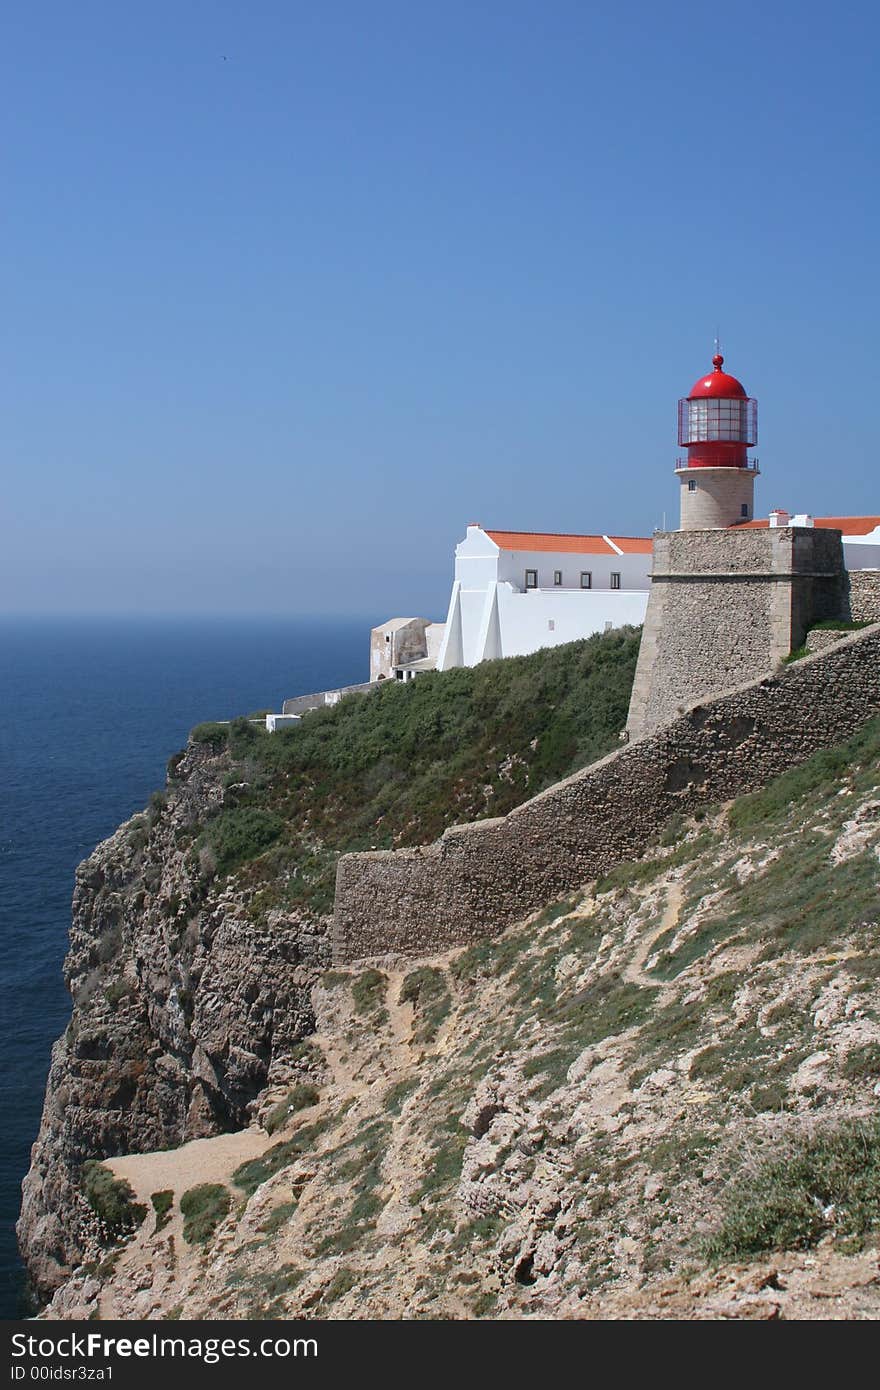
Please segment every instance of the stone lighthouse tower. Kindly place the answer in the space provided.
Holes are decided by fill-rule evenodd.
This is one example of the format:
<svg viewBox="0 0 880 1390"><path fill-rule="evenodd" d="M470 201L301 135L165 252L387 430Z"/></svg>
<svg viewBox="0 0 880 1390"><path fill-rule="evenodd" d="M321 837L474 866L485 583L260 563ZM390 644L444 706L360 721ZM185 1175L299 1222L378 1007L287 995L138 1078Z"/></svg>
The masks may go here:
<svg viewBox="0 0 880 1390"><path fill-rule="evenodd" d="M757 460L748 458L747 450L757 442L757 403L735 377L723 371L724 358L717 353L713 359L713 371L697 381L686 398L680 399L678 407L678 443L688 451L675 470L681 485L681 530L725 528L753 519L754 480L759 470Z"/></svg>
<svg viewBox="0 0 880 1390"><path fill-rule="evenodd" d="M770 526L754 519L753 498L757 461L747 455L756 440L756 403L737 379L723 371L723 357L715 355L712 372L697 381L688 396L679 402L679 444L688 451L675 470L681 486L681 529L654 533L650 592L627 723L629 737L641 737L685 714L705 697L773 674L785 657L802 643L810 626L823 619L848 615L848 592L840 531L800 526Z"/></svg>

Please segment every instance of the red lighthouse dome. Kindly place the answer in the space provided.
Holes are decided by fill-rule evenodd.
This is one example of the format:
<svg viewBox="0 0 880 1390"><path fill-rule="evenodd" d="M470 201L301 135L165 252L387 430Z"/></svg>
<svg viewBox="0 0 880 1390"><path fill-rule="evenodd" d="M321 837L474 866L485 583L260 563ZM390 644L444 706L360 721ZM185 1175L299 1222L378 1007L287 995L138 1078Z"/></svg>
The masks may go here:
<svg viewBox="0 0 880 1390"><path fill-rule="evenodd" d="M722 397L733 398L747 398L746 390L736 378L721 370L725 359L720 353L713 357L713 372L697 381L692 388L687 399L712 398Z"/></svg>
<svg viewBox="0 0 880 1390"><path fill-rule="evenodd" d="M724 360L719 353L713 359L713 371L697 381L688 396L679 401L679 444L688 450L687 461L681 465L687 468L750 468L746 450L757 442L757 402L747 396L745 389L738 379L722 371Z"/></svg>

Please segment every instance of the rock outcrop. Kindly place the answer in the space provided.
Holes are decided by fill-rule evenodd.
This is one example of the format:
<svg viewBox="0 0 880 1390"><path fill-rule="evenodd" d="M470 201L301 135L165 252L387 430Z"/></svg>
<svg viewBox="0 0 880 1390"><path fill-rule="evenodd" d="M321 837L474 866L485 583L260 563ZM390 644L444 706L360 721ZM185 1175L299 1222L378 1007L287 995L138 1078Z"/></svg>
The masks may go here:
<svg viewBox="0 0 880 1390"><path fill-rule="evenodd" d="M54 1047L41 1126L25 1181L18 1235L34 1291L48 1296L75 1267L96 1256L100 1242L96 1218L80 1191L79 1168L85 1159L173 1147L191 1139L247 1126L254 1099L269 1085L286 1080L292 1049L313 1026L309 990L325 959L326 922L306 915L254 914L227 880L214 879L197 842L200 827L225 798L226 755L213 755L206 745L192 744L171 766L167 790L101 845L78 869L65 977L74 1003L70 1025Z"/></svg>

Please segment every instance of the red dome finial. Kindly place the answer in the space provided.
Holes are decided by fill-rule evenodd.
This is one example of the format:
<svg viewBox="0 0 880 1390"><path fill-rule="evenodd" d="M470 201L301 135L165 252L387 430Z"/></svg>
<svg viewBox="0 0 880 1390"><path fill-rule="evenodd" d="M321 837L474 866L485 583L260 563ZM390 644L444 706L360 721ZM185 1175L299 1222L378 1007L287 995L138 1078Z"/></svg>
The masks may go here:
<svg viewBox="0 0 880 1390"><path fill-rule="evenodd" d="M724 358L721 354L716 352L712 359L713 365L716 371L720 371L724 362Z"/></svg>

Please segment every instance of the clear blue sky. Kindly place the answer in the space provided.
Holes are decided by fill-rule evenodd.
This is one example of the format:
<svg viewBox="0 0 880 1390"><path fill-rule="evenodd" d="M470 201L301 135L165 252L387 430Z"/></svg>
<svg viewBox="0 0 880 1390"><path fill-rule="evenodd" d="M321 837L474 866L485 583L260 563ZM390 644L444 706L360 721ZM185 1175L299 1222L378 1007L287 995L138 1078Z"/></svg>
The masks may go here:
<svg viewBox="0 0 880 1390"><path fill-rule="evenodd" d="M869 3L591 4L584 0L339 0L129 4L20 2L5 9L0 77L3 129L0 610L11 612L420 612L443 617L455 544L468 520L512 528L644 533L676 514L674 403L708 365L717 324L729 367L760 400L760 508L877 513L878 6Z"/></svg>

